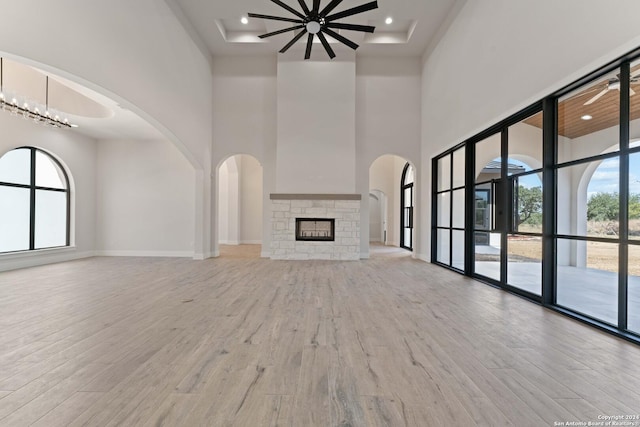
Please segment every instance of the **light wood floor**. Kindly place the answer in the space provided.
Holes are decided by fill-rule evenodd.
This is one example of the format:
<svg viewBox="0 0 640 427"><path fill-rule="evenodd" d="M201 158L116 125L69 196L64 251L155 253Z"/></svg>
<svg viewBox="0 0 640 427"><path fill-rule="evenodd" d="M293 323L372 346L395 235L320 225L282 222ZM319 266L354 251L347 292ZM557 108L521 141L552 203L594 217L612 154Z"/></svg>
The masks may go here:
<svg viewBox="0 0 640 427"><path fill-rule="evenodd" d="M597 421L600 415L640 415L640 348L602 333L513 296L426 263L393 253L358 262L301 261L273 261L256 258L237 250L229 256L207 261L176 259L96 258L0 274L0 425L75 426L178 426L221 425L254 426L554 426L554 422Z"/></svg>

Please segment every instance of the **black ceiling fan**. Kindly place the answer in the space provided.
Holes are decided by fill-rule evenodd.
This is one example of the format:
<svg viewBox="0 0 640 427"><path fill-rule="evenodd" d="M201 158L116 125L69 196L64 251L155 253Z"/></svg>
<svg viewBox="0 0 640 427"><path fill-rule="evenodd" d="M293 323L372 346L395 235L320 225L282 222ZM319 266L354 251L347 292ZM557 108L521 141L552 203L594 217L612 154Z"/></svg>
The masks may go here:
<svg viewBox="0 0 640 427"><path fill-rule="evenodd" d="M305 59L309 59L314 38L317 35L330 58L333 59L336 55L327 40L325 34L350 47L354 50L358 48L357 44L341 35L332 29L341 29L373 33L376 27L371 26L359 25L333 22L339 19L378 8L377 0L329 15L344 0L332 0L320 11L321 0L314 0L310 10L304 0L297 0L302 9L302 13L279 0L270 0L274 3L285 9L297 17L298 19L250 13L248 17L296 23L295 26L258 36L264 38L292 31L302 30L291 39L279 52L284 53L306 34L308 34Z"/></svg>

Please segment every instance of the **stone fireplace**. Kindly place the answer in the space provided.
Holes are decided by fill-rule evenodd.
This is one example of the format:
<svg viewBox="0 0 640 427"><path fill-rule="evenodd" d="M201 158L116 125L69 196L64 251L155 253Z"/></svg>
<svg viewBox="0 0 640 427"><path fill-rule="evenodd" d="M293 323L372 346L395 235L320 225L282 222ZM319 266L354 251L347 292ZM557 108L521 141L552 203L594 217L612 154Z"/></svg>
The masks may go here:
<svg viewBox="0 0 640 427"><path fill-rule="evenodd" d="M360 252L360 216L361 194L271 194L272 225L271 230L271 258L283 260L358 260Z"/></svg>

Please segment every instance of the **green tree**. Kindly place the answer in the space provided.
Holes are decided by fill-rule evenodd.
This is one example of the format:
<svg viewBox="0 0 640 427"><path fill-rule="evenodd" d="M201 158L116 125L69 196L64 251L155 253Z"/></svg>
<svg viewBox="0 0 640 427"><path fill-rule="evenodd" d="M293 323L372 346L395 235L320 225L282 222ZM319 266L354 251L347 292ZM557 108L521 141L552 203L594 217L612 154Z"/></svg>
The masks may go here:
<svg viewBox="0 0 640 427"><path fill-rule="evenodd" d="M518 225L523 224L539 225L541 223L542 215L542 190L540 186L529 188L519 185L518 188Z"/></svg>
<svg viewBox="0 0 640 427"><path fill-rule="evenodd" d="M619 219L619 196L618 192L610 193L599 192L589 198L587 205L587 219L597 221L611 221Z"/></svg>
<svg viewBox="0 0 640 427"><path fill-rule="evenodd" d="M629 198L629 219L640 219L640 194L631 194Z"/></svg>

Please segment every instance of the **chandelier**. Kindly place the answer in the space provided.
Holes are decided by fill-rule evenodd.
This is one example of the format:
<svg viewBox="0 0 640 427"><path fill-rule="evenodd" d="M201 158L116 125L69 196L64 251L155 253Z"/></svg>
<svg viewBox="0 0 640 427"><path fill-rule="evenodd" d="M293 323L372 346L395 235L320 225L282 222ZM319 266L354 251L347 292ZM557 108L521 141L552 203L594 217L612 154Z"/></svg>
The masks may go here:
<svg viewBox="0 0 640 427"><path fill-rule="evenodd" d="M68 119L64 114L49 107L49 77L46 75L45 96L45 105L34 101L30 101L16 94L5 94L3 76L4 67L3 58L0 58L0 108L5 111L10 113L15 116L21 116L26 120L32 120L33 122L56 128L68 128L77 127L77 125L71 124Z"/></svg>

